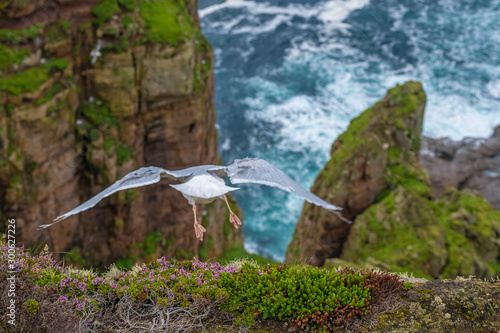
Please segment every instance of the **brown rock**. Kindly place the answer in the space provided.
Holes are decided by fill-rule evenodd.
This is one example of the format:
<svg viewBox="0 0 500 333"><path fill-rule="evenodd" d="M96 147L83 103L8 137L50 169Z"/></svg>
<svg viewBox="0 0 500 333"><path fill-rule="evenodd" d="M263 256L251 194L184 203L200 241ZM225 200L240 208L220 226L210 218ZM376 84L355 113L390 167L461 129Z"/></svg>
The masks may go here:
<svg viewBox="0 0 500 333"><path fill-rule="evenodd" d="M17 241L32 245L47 239L51 249L57 252L71 252L67 259L81 265L94 266L108 265L120 258L130 263L136 260L150 260L154 254L187 259L198 255L200 243L194 236L192 208L181 194L170 187L168 181L142 188L124 191L105 199L95 207L43 231L37 230L38 225L45 224L90 198L129 172L142 166L154 165L174 170L196 165L217 163L217 138L213 100L213 69L199 75L202 60L213 62L211 49L205 39L196 33L176 46L143 41L144 23L138 12L116 14L111 23L98 26L92 23L92 7L97 1L84 2L65 2L54 15L46 17L44 23L55 27L61 18L71 23L70 36L53 35L52 40L43 35L22 41L24 49L29 47L35 55L17 70L25 71L34 66L44 66L40 62L41 49L48 54L47 62L62 57L68 62L67 68L48 72L47 79L33 92L22 90L18 96L0 90L0 105L9 111L0 113L0 189L0 219L15 218L18 222ZM212 238L215 242L206 251L219 255L224 253L226 245L242 243L241 230L222 228L227 222L224 202L217 202L205 208L209 217L204 221L207 231L206 239ZM200 30L195 1L186 1L186 11L193 14L191 28ZM97 46L97 29L102 29L102 54L92 64L90 54ZM121 15L128 15L134 19L132 30L123 28ZM11 18L18 14L10 4L4 11ZM32 1L32 15L43 9ZM10 20L10 28L17 27L15 19ZM114 33L105 33L111 25ZM49 28L40 32L47 35Z"/></svg>
<svg viewBox="0 0 500 333"><path fill-rule="evenodd" d="M454 187L458 189L472 189L477 191L489 201L495 208L500 209L500 157L500 126L495 129L494 133L490 138L482 139L469 138L459 141L455 141L445 138L439 139L427 138L423 137L423 145L420 155L420 164L427 170L431 182L431 186L436 196L440 196L447 187Z"/></svg>

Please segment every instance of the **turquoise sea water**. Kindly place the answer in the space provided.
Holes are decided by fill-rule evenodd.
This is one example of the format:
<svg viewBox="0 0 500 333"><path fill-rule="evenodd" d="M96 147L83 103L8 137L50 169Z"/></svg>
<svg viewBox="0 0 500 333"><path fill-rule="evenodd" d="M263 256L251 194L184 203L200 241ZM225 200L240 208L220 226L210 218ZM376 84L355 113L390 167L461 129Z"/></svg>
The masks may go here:
<svg viewBox="0 0 500 333"><path fill-rule="evenodd" d="M308 189L328 159L332 142L346 129L350 120L383 96L388 88L408 80L421 80L428 96L428 101L424 124L424 135L457 139L469 136L487 137L492 133L493 127L500 124L500 1L405 0L401 1L377 0L289 1L277 0L263 1L253 0L200 0L199 9L204 34L214 47L215 61L217 122L219 130L219 150L225 163L231 163L235 158L252 157L264 158L283 170ZM257 185L249 185L234 193L245 214L244 223L245 247L252 252L282 261L304 201L280 190Z"/></svg>

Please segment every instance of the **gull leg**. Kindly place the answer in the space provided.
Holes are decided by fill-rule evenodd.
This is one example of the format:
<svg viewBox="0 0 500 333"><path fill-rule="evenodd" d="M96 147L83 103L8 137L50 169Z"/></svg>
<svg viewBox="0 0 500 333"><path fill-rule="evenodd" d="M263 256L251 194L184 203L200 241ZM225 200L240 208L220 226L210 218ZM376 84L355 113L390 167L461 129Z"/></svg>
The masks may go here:
<svg viewBox="0 0 500 333"><path fill-rule="evenodd" d="M197 220L196 213L197 209L196 208L196 204L193 204L192 207L193 207L194 219L194 228L196 236L200 241L203 241L203 233L207 231L206 230Z"/></svg>
<svg viewBox="0 0 500 333"><path fill-rule="evenodd" d="M226 195L223 195L225 201L227 206L230 213L230 217L229 219L230 221L237 230L242 224L241 220L239 219L235 213L233 213L228 202Z"/></svg>

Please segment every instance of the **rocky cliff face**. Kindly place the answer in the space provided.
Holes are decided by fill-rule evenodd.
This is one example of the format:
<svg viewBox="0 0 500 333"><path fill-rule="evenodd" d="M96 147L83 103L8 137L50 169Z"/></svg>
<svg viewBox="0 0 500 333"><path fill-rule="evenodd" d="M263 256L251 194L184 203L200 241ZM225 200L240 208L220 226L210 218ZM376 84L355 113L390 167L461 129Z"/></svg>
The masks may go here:
<svg viewBox="0 0 500 333"><path fill-rule="evenodd" d="M139 166L155 165L174 170L200 164L217 164L217 138L213 100L212 48L201 34L197 10L197 1L167 0L137 1L132 0L74 1L38 1L4 1L0 6L0 72L0 195L2 224L8 218L16 218L17 241L33 244L47 237L53 251L70 251L69 259L88 265L107 265L119 258L126 266L136 259L161 254L169 256L190 257L198 254L200 244L194 236L191 208L180 193L169 187L169 181L143 188L127 190L109 198L92 209L41 232L37 227L72 209ZM226 244L241 243L241 235L230 230L223 231L222 223L226 223L221 201L206 208L207 239L217 239L210 251L221 255Z"/></svg>
<svg viewBox="0 0 500 333"><path fill-rule="evenodd" d="M426 174L414 168L413 164L417 161L426 97L419 82L408 82L389 91L382 101L378 102L357 118L352 121L347 131L336 140L332 147L331 159L317 177L311 191L327 201L343 208L342 213L345 217L352 220L377 200L380 193L396 188L399 184L417 179L425 181ZM311 258L313 264L321 266L326 258L340 256L343 243L352 225L347 224L325 210L306 203L303 210L287 252L286 261L291 262L298 258ZM406 163L400 164L401 159Z"/></svg>
<svg viewBox="0 0 500 333"><path fill-rule="evenodd" d="M341 223L329 214L305 205L287 254L287 261L293 261L299 258L312 258L313 263L322 264L326 258L339 257L345 263L351 263L363 267L377 266L393 271L407 271L419 276L434 278L464 276L491 277L499 274L500 242L500 212L492 208L490 204L477 193L470 190L458 191L452 188L442 194L441 199L435 199L426 172L418 162L425 96L420 83L408 82L390 90L382 100L353 120L346 132L337 139L332 148L332 158L318 176L312 191L344 208L343 214L354 221L353 226Z"/></svg>
<svg viewBox="0 0 500 333"><path fill-rule="evenodd" d="M439 196L449 187L454 187L458 189L472 189L477 191L491 203L496 209L500 209L500 127L497 127L490 138L467 138L461 141L455 141L445 138L440 139L424 138L420 158L420 164L427 170L431 182L431 186L435 194Z"/></svg>

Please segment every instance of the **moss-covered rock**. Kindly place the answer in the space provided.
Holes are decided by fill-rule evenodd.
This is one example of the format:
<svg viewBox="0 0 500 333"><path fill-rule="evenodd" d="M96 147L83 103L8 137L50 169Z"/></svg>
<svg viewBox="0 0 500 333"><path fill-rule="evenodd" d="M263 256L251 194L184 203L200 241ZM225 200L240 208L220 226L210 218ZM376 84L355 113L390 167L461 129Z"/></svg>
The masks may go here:
<svg viewBox="0 0 500 333"><path fill-rule="evenodd" d="M418 162L425 96L419 83L410 82L389 90L383 100L354 119L346 132L339 137L332 147L332 158L319 175L313 189L323 197L344 208L343 215L356 221L349 231L349 226L329 221L335 218L309 205L305 206L287 255L288 261L300 257L313 256L320 265L325 256L335 257L359 267L379 267L387 270L412 272L416 276L430 278L452 278L458 276L494 277L500 273L499 260L500 212L492 208L488 202L473 191L459 191L451 189L438 200L435 199L429 185L427 174ZM341 238L342 232L348 234L346 238Z"/></svg>
<svg viewBox="0 0 500 333"><path fill-rule="evenodd" d="M413 288L393 304L386 304L384 309L380 307L381 312L386 312L377 316L377 325L371 328L369 332L457 332L498 332L500 328L500 289L499 282L475 280L440 280L431 282L413 283Z"/></svg>
<svg viewBox="0 0 500 333"><path fill-rule="evenodd" d="M414 276L438 278L445 264L448 256L445 237L445 228L440 224L429 203L425 200L403 187L399 187L388 195L379 203L371 206L363 213L356 218L355 224L351 230L343 248L341 259L361 264L368 261L372 258L382 262L390 271L400 271L413 272Z"/></svg>
<svg viewBox="0 0 500 333"><path fill-rule="evenodd" d="M439 221L446 230L445 238L448 255L446 259L447 264L441 273L442 277L468 276L473 275L479 277L491 277L500 275L500 212L492 207L490 203L476 192L469 190L458 191L452 188L443 194L442 198L435 203L434 210Z"/></svg>
<svg viewBox="0 0 500 333"><path fill-rule="evenodd" d="M338 137L332 147L331 158L319 174L311 190L325 200L343 208L342 213L347 219L353 219L376 201L380 200L392 190L401 185L413 191L430 195L425 186L426 180L425 172L415 165L417 161L420 147L420 137L426 100L425 94L419 82L408 82L389 90L384 98L352 121L348 129ZM287 251L286 262L293 262L302 258L312 258L312 263L321 265L326 258L340 256L341 246L348 234L350 226L322 208L306 203L296 228L294 236Z"/></svg>

